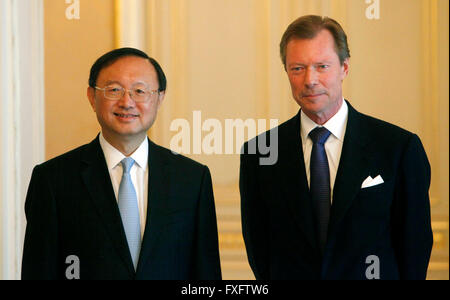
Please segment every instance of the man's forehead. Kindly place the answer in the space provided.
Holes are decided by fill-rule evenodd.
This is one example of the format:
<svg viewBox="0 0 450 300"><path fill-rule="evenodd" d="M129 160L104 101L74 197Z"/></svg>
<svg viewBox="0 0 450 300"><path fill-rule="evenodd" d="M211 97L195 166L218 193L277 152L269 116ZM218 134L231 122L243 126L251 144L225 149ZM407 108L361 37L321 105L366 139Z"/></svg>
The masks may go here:
<svg viewBox="0 0 450 300"><path fill-rule="evenodd" d="M125 56L117 59L108 65L101 69L103 70L121 68L134 69L144 71L148 71L155 72L155 70L153 66L148 59L142 57L134 56Z"/></svg>
<svg viewBox="0 0 450 300"><path fill-rule="evenodd" d="M151 79L156 78L157 74L155 69L148 59L140 57L134 56L126 56L118 59L109 65L101 69L99 73L98 79L103 80L113 81L123 77L131 77L146 78Z"/></svg>
<svg viewBox="0 0 450 300"><path fill-rule="evenodd" d="M286 52L287 60L292 59L312 59L320 61L327 61L334 60L339 57L336 52L334 41L331 35L327 30L322 32L327 32L330 36L323 35L319 36L317 35L311 39L292 39L288 42Z"/></svg>
<svg viewBox="0 0 450 300"><path fill-rule="evenodd" d="M328 29L324 28L319 30L309 37L301 37L294 35L289 38L288 43L292 41L296 41L315 42L330 43L334 44L334 39L333 35Z"/></svg>

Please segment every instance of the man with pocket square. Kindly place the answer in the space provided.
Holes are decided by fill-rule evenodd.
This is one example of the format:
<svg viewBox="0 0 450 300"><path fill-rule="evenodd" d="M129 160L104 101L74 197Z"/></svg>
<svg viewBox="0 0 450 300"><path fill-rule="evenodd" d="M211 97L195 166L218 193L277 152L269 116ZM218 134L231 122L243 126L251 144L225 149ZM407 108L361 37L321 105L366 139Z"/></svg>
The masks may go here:
<svg viewBox="0 0 450 300"><path fill-rule="evenodd" d="M425 279L433 241L429 205L430 166L424 149L418 136L394 125L359 113L342 96L342 83L348 74L350 53L345 32L337 22L330 18L317 16L304 16L293 22L286 30L280 44L281 57L291 85L293 97L301 108L298 115L270 131L278 135L278 161L271 165L260 164L264 154L250 150L252 143L271 143L266 132L245 144L241 155L240 184L243 235L250 265L257 279Z"/></svg>

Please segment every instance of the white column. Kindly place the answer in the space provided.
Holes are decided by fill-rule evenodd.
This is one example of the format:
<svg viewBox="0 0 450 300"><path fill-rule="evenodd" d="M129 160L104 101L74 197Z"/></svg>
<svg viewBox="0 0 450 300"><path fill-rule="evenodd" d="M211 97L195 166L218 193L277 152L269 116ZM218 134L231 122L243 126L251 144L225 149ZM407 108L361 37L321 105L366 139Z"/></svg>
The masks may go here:
<svg viewBox="0 0 450 300"><path fill-rule="evenodd" d="M0 5L0 116L0 181L0 279L19 279L25 227L24 202L32 167L44 160L44 130L43 37L43 9L42 0L1 0Z"/></svg>
<svg viewBox="0 0 450 300"><path fill-rule="evenodd" d="M146 2L143 0L116 0L115 3L116 33L116 47L133 47L141 50L145 50L146 16Z"/></svg>

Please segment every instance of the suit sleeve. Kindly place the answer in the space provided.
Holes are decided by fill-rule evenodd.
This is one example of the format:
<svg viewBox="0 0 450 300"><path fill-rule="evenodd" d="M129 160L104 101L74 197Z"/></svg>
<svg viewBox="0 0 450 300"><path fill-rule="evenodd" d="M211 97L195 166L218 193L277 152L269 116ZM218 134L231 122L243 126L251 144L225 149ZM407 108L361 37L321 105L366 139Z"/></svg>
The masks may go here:
<svg viewBox="0 0 450 300"><path fill-rule="evenodd" d="M393 229L395 233L394 240L395 249L399 263L400 279L421 280L425 280L433 242L433 236L431 226L429 191L431 174L430 167L425 151L419 138L414 134L410 139L402 158L399 180L400 187L397 193L396 212L394 216L395 224Z"/></svg>
<svg viewBox="0 0 450 300"><path fill-rule="evenodd" d="M37 165L33 171L26 197L25 206L25 212L27 221L22 262L22 279L58 279L58 246L57 231L58 229L55 199L53 194L41 168Z"/></svg>
<svg viewBox="0 0 450 300"><path fill-rule="evenodd" d="M201 188L198 211L198 223L196 235L196 246L195 271L194 278L197 280L221 280L221 271L218 241L218 236L217 223L214 199L211 176L209 169L205 166L202 178Z"/></svg>
<svg viewBox="0 0 450 300"><path fill-rule="evenodd" d="M241 204L242 231L247 253L249 264L257 280L266 280L270 279L269 266L269 248L268 241L269 230L268 223L269 217L267 209L259 195L256 172L257 156L246 154L244 150L244 154L241 154L240 177L239 184L240 188Z"/></svg>

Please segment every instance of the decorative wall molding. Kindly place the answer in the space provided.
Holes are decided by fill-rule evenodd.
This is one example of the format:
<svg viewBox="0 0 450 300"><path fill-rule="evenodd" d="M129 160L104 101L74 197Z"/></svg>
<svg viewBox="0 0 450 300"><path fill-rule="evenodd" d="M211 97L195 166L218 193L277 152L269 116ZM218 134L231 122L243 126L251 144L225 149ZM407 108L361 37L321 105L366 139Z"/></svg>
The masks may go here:
<svg viewBox="0 0 450 300"><path fill-rule="evenodd" d="M424 131L423 142L427 150L428 157L433 167L433 173L439 174L440 165L433 163L438 159L439 143L439 133L440 120L435 116L439 116L440 102L445 100L439 100L438 59L438 1L422 0L422 33L423 45L422 50L423 78L423 117L422 124ZM438 186L433 183L430 193L434 196L438 190Z"/></svg>
<svg viewBox="0 0 450 300"><path fill-rule="evenodd" d="M43 5L42 0L5 0L0 2L0 112L2 116L0 130L0 191L0 237L0 279L19 279L20 275L23 241L25 228L24 203L27 189L33 166L44 160L44 147L45 143L44 130L43 37Z"/></svg>

